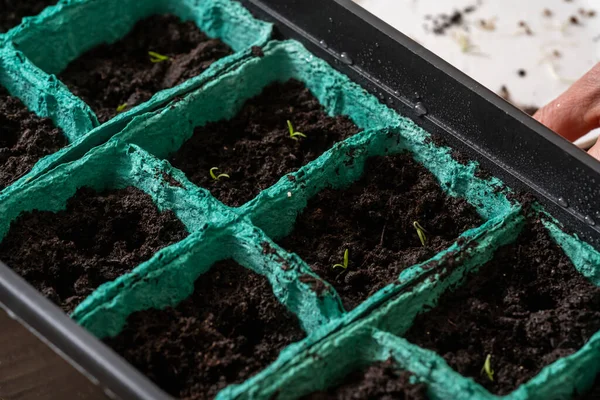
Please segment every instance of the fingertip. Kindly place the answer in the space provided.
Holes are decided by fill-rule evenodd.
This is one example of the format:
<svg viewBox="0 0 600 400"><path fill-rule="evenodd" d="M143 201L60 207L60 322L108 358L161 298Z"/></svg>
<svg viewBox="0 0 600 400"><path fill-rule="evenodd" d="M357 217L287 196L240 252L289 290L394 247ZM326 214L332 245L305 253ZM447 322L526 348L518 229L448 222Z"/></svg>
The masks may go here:
<svg viewBox="0 0 600 400"><path fill-rule="evenodd" d="M550 127L551 124L550 121L546 121L548 120L548 114L549 116L548 109L549 105L547 105L540 108L534 113L532 117L544 125Z"/></svg>
<svg viewBox="0 0 600 400"><path fill-rule="evenodd" d="M574 141L584 134L584 128L581 128L577 122L573 120L574 114L568 111L564 112L560 102L561 98L553 101L538 110L533 116L534 119L565 138L570 141Z"/></svg>
<svg viewBox="0 0 600 400"><path fill-rule="evenodd" d="M600 140L599 140L588 150L588 154L589 154L593 157L598 160L600 160Z"/></svg>

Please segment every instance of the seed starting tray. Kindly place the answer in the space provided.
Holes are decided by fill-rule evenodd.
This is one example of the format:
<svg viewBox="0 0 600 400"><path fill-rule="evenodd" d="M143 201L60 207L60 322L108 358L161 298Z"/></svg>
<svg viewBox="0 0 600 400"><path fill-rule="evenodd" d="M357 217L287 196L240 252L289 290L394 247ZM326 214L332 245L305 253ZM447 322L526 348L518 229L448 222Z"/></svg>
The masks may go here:
<svg viewBox="0 0 600 400"><path fill-rule="evenodd" d="M190 231L189 237L163 249L130 272L99 287L68 317L4 265L0 265L0 304L85 373L110 396L125 399L170 398L97 339L119 334L131 312L177 305L194 291L194 281L217 261L229 258L268 278L276 298L297 316L308 337L285 348L275 362L242 384L231 385L220 392L217 399L293 399L330 386L354 370L393 356L398 366L427 384L430 399L497 399L480 385L452 370L441 356L402 339L417 314L434 305L445 291L460 284L494 256L496 248L515 241L524 224L520 204L510 200L510 191L498 177L484 180L476 176L477 162L461 164L452 157L452 149L435 145L429 132L437 133L515 187L528 187L546 208L538 207L547 230L583 275L600 286L600 260L590 198L597 195L598 166L533 121L351 3L329 1L317 13L309 1L245 1L256 17L238 3L229 0L63 0L0 37L0 83L40 116L50 117L64 132L71 145L39 161L32 171L0 193L0 238L5 236L11 223L21 213L35 209L57 211L84 185L98 190L134 186L150 195L160 210L171 209ZM482 216L483 225L462 233L454 244L427 261L404 270L397 279L348 313L332 286L314 273L303 260L273 243L291 232L297 215L322 188L344 188L361 178L367 157L407 152L434 174L447 195L465 198ZM348 115L362 132L333 146L319 158L280 180L243 206L231 209L216 200L207 190L196 186L164 160L192 136L194 127L235 116L245 102L271 83L292 78L302 81L331 115ZM100 125L92 110L53 75L92 46L118 40L139 20L156 13L171 13L195 21L201 30L230 44L235 53L214 63L207 71ZM576 353L552 363L505 399L566 399L590 387L600 369L600 331ZM559 182L563 191L585 178L591 180L571 192L574 200L556 196ZM497 125L514 130L507 139L485 136L499 131ZM550 185L548 178L534 180L542 167L558 181ZM530 158L544 149L550 149L535 167ZM571 166L582 175L570 182L572 171L558 167ZM263 56L254 55L251 46L262 46ZM517 144L511 141L516 135L525 139Z"/></svg>

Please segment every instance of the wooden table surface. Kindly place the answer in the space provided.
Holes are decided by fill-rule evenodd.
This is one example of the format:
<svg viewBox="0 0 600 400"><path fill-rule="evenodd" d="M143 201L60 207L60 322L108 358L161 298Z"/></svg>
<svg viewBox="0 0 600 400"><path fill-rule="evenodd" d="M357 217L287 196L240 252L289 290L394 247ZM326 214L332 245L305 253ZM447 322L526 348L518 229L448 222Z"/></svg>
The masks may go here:
<svg viewBox="0 0 600 400"><path fill-rule="evenodd" d="M8 316L4 311L0 308L0 400L27 400L31 399L54 400L76 400L80 399L93 400L108 400L101 389L94 385L83 375L19 323Z"/></svg>

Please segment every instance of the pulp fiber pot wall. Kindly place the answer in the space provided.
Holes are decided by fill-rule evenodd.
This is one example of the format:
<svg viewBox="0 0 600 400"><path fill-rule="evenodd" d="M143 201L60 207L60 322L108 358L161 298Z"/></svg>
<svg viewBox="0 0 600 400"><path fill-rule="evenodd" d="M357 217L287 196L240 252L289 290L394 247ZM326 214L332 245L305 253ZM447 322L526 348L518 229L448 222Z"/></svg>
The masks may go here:
<svg viewBox="0 0 600 400"><path fill-rule="evenodd" d="M296 183L284 177L276 184L236 211L245 216L276 239L289 232L295 216L305 205L307 199L325 186L345 187L361 176L365 159L369 156L411 151L417 161L421 162L439 179L442 186L450 195L464 197L477 208L484 219L490 219L506 213L511 207L505 196L495 190L502 183L495 179L485 182L473 176L476 164L462 165L451 158L449 149L436 147L429 139L429 135L411 121L398 115L360 87L322 61L316 58L297 42L270 42L265 48L263 57L247 57L203 86L161 110L138 117L113 139L136 144L162 159L176 151L192 136L195 127L214 121L230 119L238 113L245 101L258 94L271 83L278 81L283 82L293 78L302 81L311 91L330 115L348 115L357 126L365 131L335 146L318 159L294 173ZM339 168L340 174L334 173ZM291 199L286 195L292 193Z"/></svg>
<svg viewBox="0 0 600 400"><path fill-rule="evenodd" d="M400 368L412 372L417 380L428 384L428 396L432 399L499 399L469 378L465 378L451 368L440 355L412 344L401 337L410 327L416 315L423 310L434 307L442 294L464 283L469 274L476 274L479 267L490 260L498 247L515 241L523 226L523 217L516 209L474 238L475 246L447 252L432 266L431 262L426 263L427 269L414 272L412 277L406 279L401 275L400 279L375 295L358 308L329 324L327 334L313 335L310 348L303 351L299 350L294 357L282 357L267 369L243 384L230 387L221 392L221 399L269 398L277 394L279 398L294 398L335 385L352 371L392 357ZM512 400L537 399L567 399L572 397L575 390L581 392L589 388L600 371L600 332L594 335L580 350L545 367L538 375L503 398ZM572 258L578 270L596 285L600 285L596 265L589 261L598 259L599 254L588 246L561 232L550 219L544 222L552 234L558 232L557 243L571 256L570 247L576 248L577 256Z"/></svg>
<svg viewBox="0 0 600 400"><path fill-rule="evenodd" d="M172 99L202 84L207 79L249 54L252 46L263 46L273 32L271 24L257 20L235 0L144 0L64 0L47 8L37 16L24 18L23 23L4 34L0 34L0 84L17 97L33 112L42 117L49 117L61 128L72 146L40 160L31 172L12 185L17 186L63 162L72 161L94 146L98 145L120 130L136 115L160 108ZM151 15L166 13L174 14L185 20L191 20L209 36L221 39L236 52L217 61L201 74L175 87L158 92L150 100L122 113L100 126L94 113L85 102L71 93L67 87L56 77L69 63L90 49L102 43L113 43L127 34L137 22ZM12 190L9 186L2 193Z"/></svg>
<svg viewBox="0 0 600 400"><path fill-rule="evenodd" d="M193 282L219 260L232 257L243 266L268 277L277 298L298 317L309 337L286 348L272 365L244 383L227 387L218 398L270 398L277 393L283 398L299 396L335 383L353 370L392 356L401 368L410 370L418 379L427 382L432 399L468 399L495 398L482 387L450 369L441 356L418 347L401 338L421 310L435 305L439 297L447 290L463 283L466 277L492 258L496 248L514 241L524 225L520 206L509 201L502 183L498 179L483 180L475 176L476 163L464 165L452 159L450 149L434 146L427 132L378 102L375 98L305 50L298 42L271 42L264 46L264 57L253 56L248 51L196 79L181 93L181 99L170 102L168 95L152 108L145 104L125 122L96 128L51 159L39 164L32 174L0 196L0 237L4 236L11 221L24 211L38 209L55 211L62 209L78 187L86 185L98 189L133 185L150 194L160 209L172 209L192 234L184 240L160 251L148 261L114 281L102 285L75 310L71 317L100 338L119 334L128 316L135 311L176 305L193 292ZM482 216L482 225L461 234L461 239L429 260L404 270L397 279L350 312L345 311L335 290L318 276L297 256L280 248L272 242L292 231L297 214L306 206L308 199L326 187L344 188L361 177L367 157L391 154L407 151L437 177L442 188L451 196L466 198ZM282 179L240 208L228 208L212 197L208 191L191 184L184 174L162 160L181 146L192 135L194 127L213 121L232 118L246 101L270 83L292 78L302 80L331 115L346 114L363 130L292 174L296 180ZM590 385L600 366L599 337L597 333L581 350L546 367L536 377L506 397L513 399L554 399ZM586 244L561 231L557 223L544 213L547 228L581 273L600 285L599 254ZM39 77L41 71L22 55L34 50L36 41L25 32L47 19L59 25L56 15L92 6L90 1L63 3L8 34L20 39L27 50L20 54L9 41L1 51L9 51ZM162 179L164 171L182 185L174 188ZM67 62L47 61L45 69L60 69ZM87 44L79 43L65 58L79 55ZM151 11L124 2L142 16ZM31 90L21 79L22 86L13 85L25 95ZM3 66L0 80L10 77Z"/></svg>
<svg viewBox="0 0 600 400"><path fill-rule="evenodd" d="M496 248L515 240L523 226L520 207L508 201L501 182L495 179L484 181L474 176L476 164L462 165L451 158L449 149L434 146L427 133L410 121L398 116L360 88L319 60L315 58L296 42L271 42L264 49L264 57L248 57L206 84L160 111L138 117L111 141L134 143L160 158L165 158L180 147L192 135L194 127L213 121L232 118L246 101L272 82L295 78L303 81L331 115L346 114L364 131L336 145L316 160L294 173L295 181L283 177L279 182L240 208L221 207L239 215L244 223L231 225L234 258L246 266L254 264L235 250L252 248L260 264L269 264L256 250L267 235L277 239L292 230L296 215L306 206L307 200L326 187L345 187L361 177L365 160L370 156L408 151L438 178L442 187L449 195L463 197L475 206L484 220L482 226L462 234L464 240L423 263L405 270L396 281L378 292L350 313L343 311L334 290L328 285L322 303L320 319L302 325L311 335L301 342L288 347L271 366L241 385L233 385L221 392L219 398L269 398L277 392L282 398L299 396L332 384L356 368L393 356L400 367L412 371L418 379L428 382L432 398L495 398L482 387L452 370L439 355L412 345L399 337L410 327L415 316L426 306L433 306L444 291L461 284L466 276L491 259ZM556 398L590 384L597 371L597 335L578 352L547 367L536 377L513 393L508 398ZM587 245L561 231L550 217L545 225L584 275L597 278L598 254ZM291 270L309 271L309 267L296 255L287 253L268 241L277 251L276 261L283 265L295 265ZM80 318L90 326L112 307L107 305ZM279 298L290 299L294 293L275 289ZM268 275L281 272L277 267L261 270ZM246 236L241 232L253 232L261 238ZM131 293L148 290L131 286ZM127 308L115 302L112 310ZM186 179L185 187L195 187ZM564 383L556 389L555 381Z"/></svg>

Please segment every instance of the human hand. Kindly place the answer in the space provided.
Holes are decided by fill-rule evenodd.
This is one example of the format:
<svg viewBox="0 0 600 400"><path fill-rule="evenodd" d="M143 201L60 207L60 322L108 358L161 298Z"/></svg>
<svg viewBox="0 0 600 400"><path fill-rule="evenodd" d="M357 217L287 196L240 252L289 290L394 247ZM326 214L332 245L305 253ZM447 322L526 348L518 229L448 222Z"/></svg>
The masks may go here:
<svg viewBox="0 0 600 400"><path fill-rule="evenodd" d="M567 91L535 113L534 118L554 131L572 142L594 129L600 127L600 63L598 63L580 79L570 87ZM597 143L587 152L594 157L600 160L600 141L595 142Z"/></svg>

